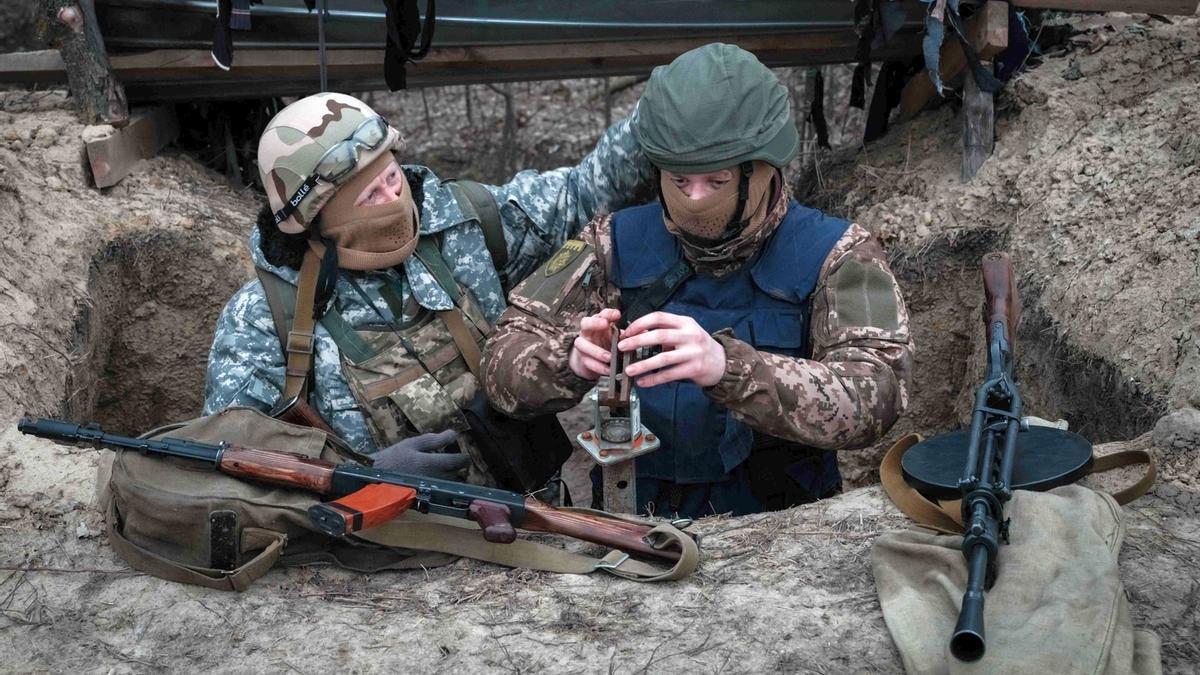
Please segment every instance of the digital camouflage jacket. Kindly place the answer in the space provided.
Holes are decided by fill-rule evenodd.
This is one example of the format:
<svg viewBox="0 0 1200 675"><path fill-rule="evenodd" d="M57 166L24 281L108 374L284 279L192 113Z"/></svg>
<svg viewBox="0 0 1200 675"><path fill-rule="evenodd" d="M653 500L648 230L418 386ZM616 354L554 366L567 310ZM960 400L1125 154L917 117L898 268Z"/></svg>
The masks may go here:
<svg viewBox="0 0 1200 675"><path fill-rule="evenodd" d="M594 150L577 165L544 172L522 171L504 185L486 187L498 203L509 256L503 277L515 283L533 271L595 215L616 210L638 199L645 199L652 188L652 167L643 157L632 134L630 117L609 127ZM285 361L262 284L255 278L244 285L227 303L218 321L209 357L203 415L237 404L268 411L282 393ZM442 252L456 279L473 293L489 321L495 321L505 309L506 289L492 263L479 222L463 213L450 189L426 166L404 165L405 175L421 196L420 236L440 235ZM337 310L354 328L378 322L389 311L378 290L388 277L400 279L406 309L416 303L430 310L450 309L454 303L420 261L413 257L386 271L360 273L341 271L334 300ZM375 452L363 415L342 374L337 346L323 326L316 327L314 379L310 401L343 439L360 452ZM254 264L294 284L299 270L271 265L262 253L257 228L251 231L249 246ZM413 318L407 309L402 321Z"/></svg>
<svg viewBox="0 0 1200 675"><path fill-rule="evenodd" d="M726 407L736 419L765 434L825 450L861 447L881 437L906 407L911 383L913 345L904 301L878 241L861 226L851 225L826 257L811 299L811 359L796 358L760 351L725 330L713 334L726 351L726 372L720 382L704 391L714 401ZM488 341L484 356L484 387L491 401L499 408L518 417L565 409L577 403L594 384L573 374L567 361L581 318L605 307L619 307L620 290L603 282L604 270L596 268L595 251L611 262L610 216L601 217L546 264L550 273L536 272L510 294L510 304ZM872 311L863 298L881 292L894 294L895 315L864 320Z"/></svg>

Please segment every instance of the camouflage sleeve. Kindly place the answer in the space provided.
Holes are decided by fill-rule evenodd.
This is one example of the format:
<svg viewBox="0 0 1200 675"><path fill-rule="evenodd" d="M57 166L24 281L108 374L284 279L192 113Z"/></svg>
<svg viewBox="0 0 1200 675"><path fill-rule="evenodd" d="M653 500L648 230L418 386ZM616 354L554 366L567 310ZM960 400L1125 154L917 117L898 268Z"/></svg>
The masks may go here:
<svg viewBox="0 0 1200 675"><path fill-rule="evenodd" d="M728 407L736 418L765 433L825 449L843 449L863 446L883 436L907 405L911 376L913 347L905 304L881 246L865 229L853 224L827 257L811 304L812 359L793 358L759 351L723 331L713 336L726 348L726 375L707 392L712 399Z"/></svg>
<svg viewBox="0 0 1200 675"><path fill-rule="evenodd" d="M509 259L505 271L507 278L515 282L525 278L595 216L616 211L628 205L646 202L653 196L653 169L640 150L632 130L634 114L611 126L600 138L595 148L578 165L543 172L525 171L518 173L509 183L491 189L498 203L505 228Z"/></svg>
<svg viewBox="0 0 1200 675"><path fill-rule="evenodd" d="M282 391L284 367L284 358L262 287L258 280L254 279L247 283L230 298L218 320L208 361L205 397L202 414L208 415L230 406L246 406L269 411L277 401Z"/></svg>
<svg viewBox="0 0 1200 675"><path fill-rule="evenodd" d="M578 239L570 240L542 266L536 270L510 293L509 306L500 318L484 349L483 383L486 394L496 407L512 416L525 418L544 413L562 411L576 404L596 383L577 377L570 369L568 360L572 344L579 332L579 320L606 306L620 306L618 291L606 283L603 272L597 264L597 250L605 261L609 260L608 215L597 217Z"/></svg>

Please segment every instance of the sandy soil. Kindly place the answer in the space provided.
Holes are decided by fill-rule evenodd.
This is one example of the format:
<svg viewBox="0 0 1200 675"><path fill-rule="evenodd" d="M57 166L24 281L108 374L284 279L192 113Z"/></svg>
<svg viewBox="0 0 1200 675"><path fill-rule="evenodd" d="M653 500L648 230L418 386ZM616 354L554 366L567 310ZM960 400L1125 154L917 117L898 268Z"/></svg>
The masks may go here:
<svg viewBox="0 0 1200 675"><path fill-rule="evenodd" d="M876 533L905 524L875 486L862 488L822 503L781 513L701 521L706 560L694 578L648 588L601 576L573 577L514 571L465 561L429 572L358 575L321 567L273 571L245 594L221 594L132 573L104 542L100 517L91 506L99 451L58 446L18 435L12 422L23 412L98 419L114 430L132 431L193 414L198 407L207 347L216 311L250 273L242 246L256 200L186 156L168 152L110 191L86 187L79 157L81 129L59 95L8 93L0 101L0 339L0 642L4 671L98 672L202 671L574 671L895 672L901 667L881 618L866 556ZM896 430L930 433L958 426L980 370L977 260L988 249L1011 250L1021 278L1023 314L1019 348L1029 413L1065 418L1093 440L1153 449L1161 464L1160 481L1150 494L1125 509L1130 530L1120 563L1138 626L1159 632L1167 672L1198 671L1200 538L1200 330L1195 313L1200 255L1200 25L1195 19L1166 25L1142 18L1090 24L1108 43L1095 54L1079 49L1048 57L1042 67L1019 77L1000 98L997 151L970 186L958 183L957 118L950 107L923 114L872 146L823 157L814 183L800 186L809 201L873 228L886 242L910 303L920 352L914 405ZM848 486L872 484L878 447L843 455ZM549 129L569 127L569 116L547 122Z"/></svg>

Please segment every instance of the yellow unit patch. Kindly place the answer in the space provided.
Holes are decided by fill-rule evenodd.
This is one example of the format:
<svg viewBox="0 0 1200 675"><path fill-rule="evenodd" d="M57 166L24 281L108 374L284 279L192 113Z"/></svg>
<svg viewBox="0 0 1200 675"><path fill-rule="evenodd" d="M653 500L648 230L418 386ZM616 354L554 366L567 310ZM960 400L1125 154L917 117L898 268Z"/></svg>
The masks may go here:
<svg viewBox="0 0 1200 675"><path fill-rule="evenodd" d="M545 274L547 277L552 276L564 270L568 265L582 254L587 247L583 241L571 239L567 241L559 251L552 256L545 266Z"/></svg>

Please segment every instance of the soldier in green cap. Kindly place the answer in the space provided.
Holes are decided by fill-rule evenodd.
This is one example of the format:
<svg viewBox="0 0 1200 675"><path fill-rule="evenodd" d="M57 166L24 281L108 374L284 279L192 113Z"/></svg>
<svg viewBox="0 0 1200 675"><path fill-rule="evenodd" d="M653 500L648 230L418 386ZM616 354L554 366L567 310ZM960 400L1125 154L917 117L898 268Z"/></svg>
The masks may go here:
<svg viewBox="0 0 1200 675"><path fill-rule="evenodd" d="M647 348L659 353L634 363L625 370L637 386L643 424L662 441L659 450L638 459L636 493L640 512L687 518L719 513L741 514L785 508L837 493L841 481L834 450L860 447L881 438L907 405L913 349L904 301L878 241L864 228L795 203L782 170L798 151L799 141L787 90L753 55L733 45L712 44L689 52L653 72L640 103L634 136L659 174L659 201L598 218L510 294L509 305L484 349L484 386L494 404L511 415L526 416L568 408L581 399L600 377L610 373L611 326L622 326L617 347L622 353Z"/></svg>

